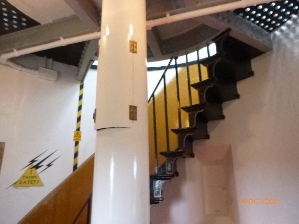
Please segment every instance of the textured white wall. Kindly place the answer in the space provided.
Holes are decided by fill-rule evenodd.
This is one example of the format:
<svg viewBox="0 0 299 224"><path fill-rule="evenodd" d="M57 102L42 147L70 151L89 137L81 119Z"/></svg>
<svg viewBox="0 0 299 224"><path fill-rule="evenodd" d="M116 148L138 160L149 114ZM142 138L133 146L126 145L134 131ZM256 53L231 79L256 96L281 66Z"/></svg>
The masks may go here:
<svg viewBox="0 0 299 224"><path fill-rule="evenodd" d="M273 35L274 51L252 60L253 69L255 73L254 77L239 82L238 87L241 98L224 104L224 112L227 118L223 121L209 122L209 129L211 136L211 140L193 142L198 154L203 146L222 144L227 144L231 145L235 175L236 194L232 200L252 198L279 198L281 203L272 205L266 204L253 205L247 204L237 206L236 223L245 224L270 223L276 224L287 223L293 224L298 223L299 217L298 209L299 193L299 117L299 75L298 71L299 45L299 35L298 22L294 19L293 24L289 23L290 30L281 29ZM180 162L180 169L184 171L182 176L167 184L163 192L167 200L160 205L152 207L151 212L152 224L177 224L181 223L196 224L218 223L209 221L203 213L202 190L202 185L200 177L200 164L198 156L192 161Z"/></svg>
<svg viewBox="0 0 299 224"><path fill-rule="evenodd" d="M57 81L49 81L38 78L30 74L20 72L11 68L0 65L0 142L6 142L5 151L0 178L0 223L10 224L15 224L43 198L72 172L74 148L73 133L76 127L79 87L79 82L76 81L76 67L63 65L59 63L54 63L54 70L60 71L59 78ZM95 107L95 93L96 73L91 72L88 76L86 81L83 102L81 129L83 133L80 145L79 158L79 165L94 152L95 146L95 133L93 126L92 114ZM55 151L51 158L40 165L46 165L58 156L60 156L51 167L39 175L45 187L27 188L17 189L9 186L19 179L25 170L20 170L24 167L35 157L44 152L43 157Z"/></svg>

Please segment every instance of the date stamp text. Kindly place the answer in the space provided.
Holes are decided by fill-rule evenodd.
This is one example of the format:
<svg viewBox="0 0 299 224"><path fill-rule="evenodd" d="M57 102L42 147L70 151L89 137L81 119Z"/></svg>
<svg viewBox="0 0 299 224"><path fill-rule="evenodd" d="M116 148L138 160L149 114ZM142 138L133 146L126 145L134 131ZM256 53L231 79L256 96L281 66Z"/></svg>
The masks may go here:
<svg viewBox="0 0 299 224"><path fill-rule="evenodd" d="M271 205L280 204L280 198L238 198L238 204L245 205Z"/></svg>

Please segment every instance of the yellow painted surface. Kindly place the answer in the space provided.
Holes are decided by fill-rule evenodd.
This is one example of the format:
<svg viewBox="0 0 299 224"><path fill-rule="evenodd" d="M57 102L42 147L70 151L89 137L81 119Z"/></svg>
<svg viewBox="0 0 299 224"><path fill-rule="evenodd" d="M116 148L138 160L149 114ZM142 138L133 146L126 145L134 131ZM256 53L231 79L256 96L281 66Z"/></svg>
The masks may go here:
<svg viewBox="0 0 299 224"><path fill-rule="evenodd" d="M40 187L44 186L41 179L40 179L39 175L33 165L30 165L26 171L24 173L17 181L13 186L17 188L22 187Z"/></svg>
<svg viewBox="0 0 299 224"><path fill-rule="evenodd" d="M45 224L62 224L73 223L76 217L92 193L93 174L94 160L94 156L92 156L84 162L79 168L66 179L47 196L18 223L21 224L36 224L40 223ZM81 220L85 220L83 216L88 212L84 208L79 219ZM80 222L81 224L86 223L84 222ZM78 221L75 223L79 223Z"/></svg>
<svg viewBox="0 0 299 224"><path fill-rule="evenodd" d="M161 90L155 97L156 116L157 136L158 165L159 167L165 161L164 157L159 155L159 152L165 151L167 150L166 141L166 133L164 101L164 90ZM177 135L172 132L171 129L178 128L178 106L176 86L175 78L171 80L167 86L167 96L168 114L168 118L170 143L170 150L175 150L177 146ZM149 136L150 150L149 154L150 158L150 173L154 173L155 169L155 150L154 133L153 110L153 104L151 100L148 107L149 119ZM179 80L180 97L181 103L180 107L189 106L190 104L188 89L187 70L185 67L180 69L178 74ZM198 65L196 64L189 67L190 84L197 83L199 80L198 69ZM181 110L182 123L182 127L189 127L188 115L185 111ZM192 104L199 104L198 92L191 87ZM205 80L208 76L206 67L200 64L200 68L202 75L202 79Z"/></svg>
<svg viewBox="0 0 299 224"><path fill-rule="evenodd" d="M74 131L74 133L73 140L76 141L81 141L82 133L81 131Z"/></svg>

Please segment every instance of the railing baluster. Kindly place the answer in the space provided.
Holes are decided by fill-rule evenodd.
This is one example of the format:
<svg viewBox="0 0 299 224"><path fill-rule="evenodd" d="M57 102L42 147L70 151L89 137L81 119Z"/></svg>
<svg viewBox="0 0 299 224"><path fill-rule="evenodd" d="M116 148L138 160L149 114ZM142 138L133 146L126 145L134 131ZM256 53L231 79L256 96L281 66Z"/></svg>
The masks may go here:
<svg viewBox="0 0 299 224"><path fill-rule="evenodd" d="M165 72L164 81L163 79L164 87L164 108L165 114L166 134L166 143L167 151L170 151L169 137L169 133L168 116L168 110L167 99L167 95L166 78L166 74Z"/></svg>
<svg viewBox="0 0 299 224"><path fill-rule="evenodd" d="M189 105L192 105L192 100L191 89L190 76L189 65L188 60L188 56L186 53L186 67L187 79L188 91L189 101Z"/></svg>
<svg viewBox="0 0 299 224"><path fill-rule="evenodd" d="M177 57L175 58L175 62L176 78L176 84L177 96L177 100L178 114L178 118L179 128L183 127L182 126L181 111L180 93L179 83L178 70L177 61Z"/></svg>
<svg viewBox="0 0 299 224"><path fill-rule="evenodd" d="M171 67L171 65L173 58L171 58L162 75L158 82L149 99L148 100L148 104L152 99L153 101L153 109L154 131L155 151L155 170L157 174L159 166L158 155L158 148L157 129L157 123L156 112L155 95L157 90L159 86L163 79L164 91L164 106L165 114L166 142L167 151L170 151L169 136L168 114L167 98L166 79L166 74L167 70Z"/></svg>
<svg viewBox="0 0 299 224"><path fill-rule="evenodd" d="M159 164L158 157L158 153L157 138L157 133L156 118L156 114L155 99L155 94L152 99L153 99L153 115L154 131L154 138L155 160L155 170L157 174L158 171Z"/></svg>
<svg viewBox="0 0 299 224"><path fill-rule="evenodd" d="M91 213L91 209L92 197L92 193L88 198L84 204L81 208L79 212L72 223L72 224L76 224L77 221L83 211L86 206L87 206L88 212L86 219L87 223L90 223Z"/></svg>
<svg viewBox="0 0 299 224"><path fill-rule="evenodd" d="M148 100L149 103L150 101L155 94L156 91L159 85L164 78L165 80L165 75L167 71L171 66L170 65L173 59L174 58L171 58L162 75L157 84L150 97Z"/></svg>
<svg viewBox="0 0 299 224"><path fill-rule="evenodd" d="M202 80L202 76L200 66L199 50L197 50L197 61L198 67L199 81L200 83Z"/></svg>

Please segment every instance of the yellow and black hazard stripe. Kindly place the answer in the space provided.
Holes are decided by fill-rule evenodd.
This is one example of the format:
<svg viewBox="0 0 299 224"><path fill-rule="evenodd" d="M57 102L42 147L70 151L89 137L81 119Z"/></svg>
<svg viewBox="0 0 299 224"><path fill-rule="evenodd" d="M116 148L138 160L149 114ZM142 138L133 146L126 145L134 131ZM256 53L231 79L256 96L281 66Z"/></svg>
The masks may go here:
<svg viewBox="0 0 299 224"><path fill-rule="evenodd" d="M81 122L82 107L83 97L84 84L82 81L80 84L79 97L78 104L77 119L76 128L76 132L80 132ZM79 146L79 142L81 141L75 140L74 154L73 171L75 171L78 167L78 160Z"/></svg>

